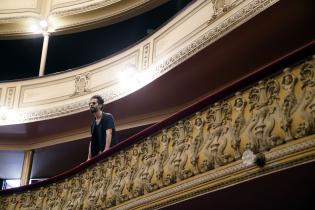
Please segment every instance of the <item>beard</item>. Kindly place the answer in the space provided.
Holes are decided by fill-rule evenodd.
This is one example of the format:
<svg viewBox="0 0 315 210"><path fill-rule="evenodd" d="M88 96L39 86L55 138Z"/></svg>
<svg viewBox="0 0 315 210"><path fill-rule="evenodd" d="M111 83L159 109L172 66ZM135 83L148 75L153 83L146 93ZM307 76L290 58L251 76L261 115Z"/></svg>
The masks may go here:
<svg viewBox="0 0 315 210"><path fill-rule="evenodd" d="M95 107L90 107L90 112L92 113L96 113L97 112L97 108Z"/></svg>

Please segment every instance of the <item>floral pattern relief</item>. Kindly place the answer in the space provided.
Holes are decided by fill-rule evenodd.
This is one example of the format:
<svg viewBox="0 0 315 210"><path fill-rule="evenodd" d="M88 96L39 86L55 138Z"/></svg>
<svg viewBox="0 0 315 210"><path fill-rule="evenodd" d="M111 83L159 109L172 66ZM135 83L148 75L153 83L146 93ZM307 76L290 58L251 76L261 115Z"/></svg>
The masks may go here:
<svg viewBox="0 0 315 210"><path fill-rule="evenodd" d="M315 90L314 71L315 55L294 66L285 69L277 75L260 81L249 88L236 93L231 97L214 103L190 116L177 122L173 125L158 132L138 142L132 146L96 164L71 178L31 191L0 197L0 205L7 209L103 209L123 204L128 201L153 192L157 190L185 180L240 159L245 149L250 149L255 153L263 152L295 139L310 135L315 133Z"/></svg>

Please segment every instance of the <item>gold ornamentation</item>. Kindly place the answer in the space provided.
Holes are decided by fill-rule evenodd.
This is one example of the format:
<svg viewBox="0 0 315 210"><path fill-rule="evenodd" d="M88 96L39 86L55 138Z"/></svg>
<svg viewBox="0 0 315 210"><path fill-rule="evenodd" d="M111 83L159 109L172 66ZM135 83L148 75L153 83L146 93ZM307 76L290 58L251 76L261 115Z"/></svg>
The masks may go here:
<svg viewBox="0 0 315 210"><path fill-rule="evenodd" d="M315 153L309 154L315 149L314 130L315 109L314 100L315 93L314 68L315 57L305 59L302 64L287 68L278 75L263 80L249 88L230 97L212 104L160 131L115 154L68 179L35 190L13 195L0 197L0 204L6 209L99 209L114 207L120 207L127 208L128 206L144 204L154 197L161 199L183 190L187 191L206 182L216 183L216 179L231 177L240 170L249 169L239 161L245 148L249 147L255 152L262 152L266 154L267 166L269 161L280 160L284 156L290 156L290 162L296 152L297 160L306 149L305 157L314 159ZM289 146L277 146L284 143Z"/></svg>
<svg viewBox="0 0 315 210"><path fill-rule="evenodd" d="M296 131L296 137L298 138L315 133L315 104L314 100L315 92L314 69L314 55L312 60L308 60L304 63L302 64L300 72L300 78L302 85L301 84L302 93L298 110L299 115L303 121L304 122L300 123Z"/></svg>
<svg viewBox="0 0 315 210"><path fill-rule="evenodd" d="M275 119L276 103L280 88L278 81L274 79L271 79L266 82L264 81L260 81L257 86L251 89L249 95L249 103L251 116L250 121L248 127L248 136L250 141L251 147L254 152L260 152L268 150L274 145L282 144L282 140L278 136L272 135L272 131L275 125Z"/></svg>
<svg viewBox="0 0 315 210"><path fill-rule="evenodd" d="M242 95L241 92L238 92L234 95L237 97L235 98L233 107L236 113L236 116L234 121L231 126L231 128L229 134L229 138L231 142L231 146L234 152L233 156L235 160L237 160L241 158L240 144L241 144L241 136L244 131L246 127L246 120L244 115L244 111L247 104Z"/></svg>
<svg viewBox="0 0 315 210"><path fill-rule="evenodd" d="M285 68L283 72L284 74L281 81L281 85L285 93L285 95L282 104L282 114L281 127L285 132L285 141L289 141L293 139L293 136L291 128L292 120L292 115L296 109L297 101L297 99L295 95L294 90L297 80L297 78L290 72L291 68Z"/></svg>

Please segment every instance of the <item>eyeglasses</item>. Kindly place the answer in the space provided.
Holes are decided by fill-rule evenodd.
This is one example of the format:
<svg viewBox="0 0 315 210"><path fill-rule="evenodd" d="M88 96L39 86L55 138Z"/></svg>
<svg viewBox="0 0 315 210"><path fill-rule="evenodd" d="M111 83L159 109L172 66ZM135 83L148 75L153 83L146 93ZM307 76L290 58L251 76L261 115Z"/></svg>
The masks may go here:
<svg viewBox="0 0 315 210"><path fill-rule="evenodd" d="M90 101L89 106L97 104L96 102L91 102Z"/></svg>

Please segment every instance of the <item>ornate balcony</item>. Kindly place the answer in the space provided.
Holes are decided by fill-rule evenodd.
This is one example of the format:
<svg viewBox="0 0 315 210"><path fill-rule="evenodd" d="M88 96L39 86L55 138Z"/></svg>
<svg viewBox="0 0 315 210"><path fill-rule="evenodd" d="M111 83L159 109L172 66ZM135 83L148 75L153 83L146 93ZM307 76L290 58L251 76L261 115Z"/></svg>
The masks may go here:
<svg viewBox="0 0 315 210"><path fill-rule="evenodd" d="M198 101L122 142L98 156L70 170L44 181L14 189L0 191L0 207L10 209L156 209L187 200L251 180L315 161L315 127L314 82L315 60L314 42L306 39L295 45L290 46L278 59L268 59L269 63L261 68L249 71L242 77L211 93ZM230 1L231 5L219 4L225 1L217 1L216 5L208 1L197 1L155 34L137 45L118 55L74 71L48 77L1 84L5 98L0 99L10 107L24 114L20 121L14 122L4 117L0 118L0 122L4 125L37 121L75 114L86 109L86 102L93 93L101 93L110 102L126 96L141 86L122 92L115 80L115 75L126 62L134 64L140 72L151 72L151 82L164 74L172 72L173 68L199 52L264 9L273 5L276 1L245 1ZM58 92L43 98L48 89L69 87L65 92ZM98 76L106 74L112 70L108 81L97 80ZM228 74L230 69L226 63L226 70L212 72L219 74ZM214 82L209 78L204 78L206 82ZM34 108L40 110L32 114ZM48 109L56 112L43 112ZM10 89L14 96L10 97ZM202 58L207 59L208 53Z"/></svg>
<svg viewBox="0 0 315 210"><path fill-rule="evenodd" d="M18 189L3 191L0 199L1 205L8 209L96 209L109 208L116 209L155 208L195 196L270 173L308 162L313 161L315 156L314 87L315 56L310 55L305 57L305 53L309 53L314 43L273 64L257 71L243 79L208 97L134 136L88 162L66 173L45 181ZM279 69L277 73L266 77L246 88L240 88L247 81L251 80L259 75L270 73L270 69L278 68L280 63L296 60L299 57L298 61ZM237 91L217 101L217 96L233 89ZM250 150L254 156L252 163L245 160Z"/></svg>

